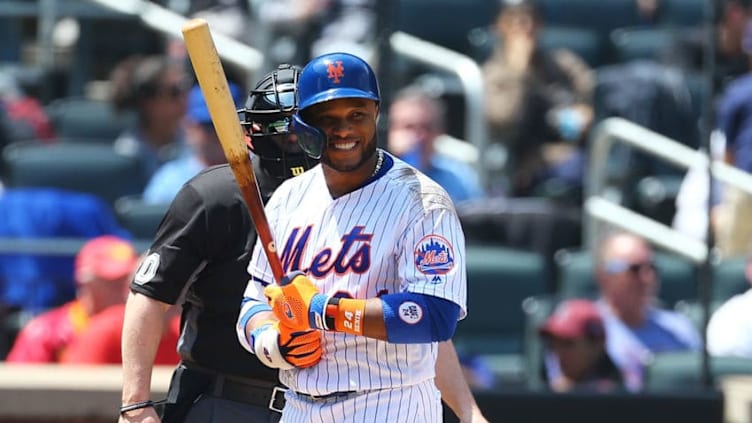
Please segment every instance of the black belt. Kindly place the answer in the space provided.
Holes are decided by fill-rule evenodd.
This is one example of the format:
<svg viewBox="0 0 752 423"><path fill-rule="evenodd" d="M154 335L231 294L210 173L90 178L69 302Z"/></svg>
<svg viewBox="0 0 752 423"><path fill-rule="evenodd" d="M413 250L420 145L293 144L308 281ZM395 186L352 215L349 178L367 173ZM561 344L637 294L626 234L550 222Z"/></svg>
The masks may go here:
<svg viewBox="0 0 752 423"><path fill-rule="evenodd" d="M362 391L338 391L327 394L321 395L315 395L298 392L295 392L296 395L304 399L315 402L325 402L334 401L346 398L352 396L361 392Z"/></svg>
<svg viewBox="0 0 752 423"><path fill-rule="evenodd" d="M279 386L268 386L256 385L251 382L241 381L228 378L223 375L216 375L213 379L207 391L207 394L220 398L262 407L266 407L274 411L281 413L285 403L284 395L287 389Z"/></svg>
<svg viewBox="0 0 752 423"><path fill-rule="evenodd" d="M223 374L209 371L193 364L183 363L182 365L189 370L193 370L202 373L209 378L209 383L205 391L205 394L215 397L248 404L260 407L264 407L276 412L281 412L285 404L285 400L284 395L287 389L271 382L257 380L241 379L226 376Z"/></svg>

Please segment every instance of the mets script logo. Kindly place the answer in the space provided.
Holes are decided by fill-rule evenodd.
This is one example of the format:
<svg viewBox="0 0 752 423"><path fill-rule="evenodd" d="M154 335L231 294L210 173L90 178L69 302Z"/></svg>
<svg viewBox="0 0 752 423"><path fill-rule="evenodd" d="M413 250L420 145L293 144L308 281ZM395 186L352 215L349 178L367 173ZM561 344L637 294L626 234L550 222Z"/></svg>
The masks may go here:
<svg viewBox="0 0 752 423"><path fill-rule="evenodd" d="M336 84L340 83L340 78L344 77L344 68L341 61L337 61L334 63L330 63L327 65L328 79L332 80L332 82Z"/></svg>
<svg viewBox="0 0 752 423"><path fill-rule="evenodd" d="M426 236L419 241L414 250L415 264L416 268L422 273L428 275L443 275L449 272L454 266L455 259L452 246L446 239L438 235L433 234Z"/></svg>

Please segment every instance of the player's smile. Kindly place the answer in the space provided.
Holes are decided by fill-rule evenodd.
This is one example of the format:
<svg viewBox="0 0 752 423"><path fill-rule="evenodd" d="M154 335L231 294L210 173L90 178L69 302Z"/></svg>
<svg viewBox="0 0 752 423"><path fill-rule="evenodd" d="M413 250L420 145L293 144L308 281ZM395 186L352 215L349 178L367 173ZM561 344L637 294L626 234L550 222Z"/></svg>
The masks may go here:
<svg viewBox="0 0 752 423"><path fill-rule="evenodd" d="M346 142L333 142L329 143L329 147L337 150L341 150L345 151L348 150L352 150L357 144L357 142L350 142L344 141Z"/></svg>

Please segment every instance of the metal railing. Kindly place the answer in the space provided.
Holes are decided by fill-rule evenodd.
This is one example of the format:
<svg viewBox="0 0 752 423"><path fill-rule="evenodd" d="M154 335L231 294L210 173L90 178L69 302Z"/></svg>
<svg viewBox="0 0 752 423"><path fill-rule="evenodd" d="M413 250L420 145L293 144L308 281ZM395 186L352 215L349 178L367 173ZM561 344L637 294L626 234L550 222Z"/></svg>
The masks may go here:
<svg viewBox="0 0 752 423"><path fill-rule="evenodd" d="M711 166L712 175L716 180L740 189L752 196L752 175L720 161L709 162L709 157L706 153L692 149L678 142L621 118L607 118L595 128L590 153L586 184L585 209L590 218L586 219L584 239L588 248L593 248L600 236L600 228L602 222L633 232L666 249L683 256L697 263L701 263L707 259L708 249L705 243L683 234L666 225L640 215L606 198L602 194L606 186L608 159L612 146L617 142L625 144L685 169Z"/></svg>

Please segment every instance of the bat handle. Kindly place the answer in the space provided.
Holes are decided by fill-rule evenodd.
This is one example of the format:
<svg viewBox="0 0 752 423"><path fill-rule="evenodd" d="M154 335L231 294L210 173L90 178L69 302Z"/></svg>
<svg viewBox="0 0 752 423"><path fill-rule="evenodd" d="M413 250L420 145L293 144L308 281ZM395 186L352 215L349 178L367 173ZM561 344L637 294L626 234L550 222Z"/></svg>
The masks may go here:
<svg viewBox="0 0 752 423"><path fill-rule="evenodd" d="M284 286L288 285L298 276L305 276L304 272L298 270L287 274L282 277L283 278L278 279L279 283L278 282L279 286Z"/></svg>
<svg viewBox="0 0 752 423"><path fill-rule="evenodd" d="M274 278L281 286L283 281L287 277L284 273L283 269L278 258L277 260L271 260L269 261Z"/></svg>

